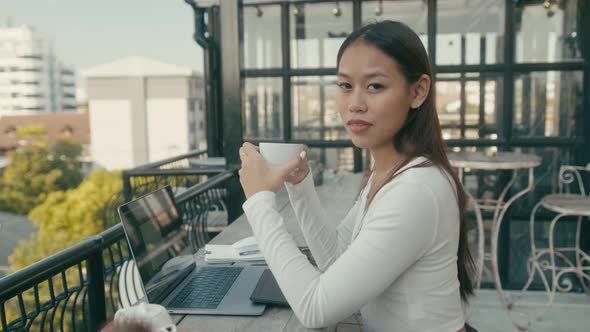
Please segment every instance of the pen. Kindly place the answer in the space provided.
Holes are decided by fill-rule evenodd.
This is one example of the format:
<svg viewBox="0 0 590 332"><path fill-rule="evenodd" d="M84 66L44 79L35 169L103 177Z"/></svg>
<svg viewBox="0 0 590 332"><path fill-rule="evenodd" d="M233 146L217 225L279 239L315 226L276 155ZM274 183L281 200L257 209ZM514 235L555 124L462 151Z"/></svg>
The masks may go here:
<svg viewBox="0 0 590 332"><path fill-rule="evenodd" d="M245 256L257 254L261 251L257 250L249 250L251 251L247 251L241 252L238 254L241 256Z"/></svg>

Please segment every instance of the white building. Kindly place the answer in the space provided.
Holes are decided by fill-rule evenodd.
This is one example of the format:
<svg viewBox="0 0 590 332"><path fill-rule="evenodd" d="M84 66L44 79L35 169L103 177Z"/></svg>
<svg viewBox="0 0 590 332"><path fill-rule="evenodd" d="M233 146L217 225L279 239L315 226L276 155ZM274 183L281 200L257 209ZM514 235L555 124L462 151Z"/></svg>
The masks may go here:
<svg viewBox="0 0 590 332"><path fill-rule="evenodd" d="M49 112L76 111L75 88L75 81L74 72L61 64L57 59L52 49L51 44L46 37L31 27L25 26L0 28L0 115L16 115Z"/></svg>
<svg viewBox="0 0 590 332"><path fill-rule="evenodd" d="M128 57L83 71L83 75L87 80L88 105L90 117L91 145L91 154L96 166L111 169L125 169L185 153L196 148L202 148L206 140L203 78L195 74L192 69L163 63L141 57Z"/></svg>

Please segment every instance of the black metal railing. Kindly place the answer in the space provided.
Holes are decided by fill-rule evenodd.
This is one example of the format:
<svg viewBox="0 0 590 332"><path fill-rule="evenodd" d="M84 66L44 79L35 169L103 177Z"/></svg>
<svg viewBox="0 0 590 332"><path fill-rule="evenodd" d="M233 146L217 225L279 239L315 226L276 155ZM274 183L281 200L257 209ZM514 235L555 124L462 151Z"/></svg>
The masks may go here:
<svg viewBox="0 0 590 332"><path fill-rule="evenodd" d="M173 188L174 192L177 193L196 184L206 181L210 176L218 174L226 170L226 166L212 166L199 163L199 160L203 160L207 158L207 151L203 150L194 150L185 154L155 162L142 165L132 169L123 172L123 195L125 201L129 201L144 194L152 191L166 184L170 184Z"/></svg>
<svg viewBox="0 0 590 332"><path fill-rule="evenodd" d="M112 317L118 308L131 305L144 296L143 290L138 280L138 272L133 262L121 223L117 224L100 234L90 237L75 245L12 274L0 279L0 332L17 331L98 331L105 322ZM183 225L188 231L187 241L195 251L209 241L207 234L207 228L211 219L230 218L241 213L227 210L227 188L237 177L237 170L233 169L219 174L208 181L191 187L176 196L176 202L183 215Z"/></svg>

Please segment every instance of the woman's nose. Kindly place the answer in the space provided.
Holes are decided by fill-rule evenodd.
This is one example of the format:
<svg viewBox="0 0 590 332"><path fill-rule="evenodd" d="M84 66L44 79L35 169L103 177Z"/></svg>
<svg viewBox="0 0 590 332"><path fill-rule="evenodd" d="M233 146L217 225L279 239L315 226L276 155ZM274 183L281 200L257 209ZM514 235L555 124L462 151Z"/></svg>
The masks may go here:
<svg viewBox="0 0 590 332"><path fill-rule="evenodd" d="M367 105L364 99L365 99L362 92L357 89L355 89L350 96L349 100L348 109L349 112L366 112L367 110Z"/></svg>
<svg viewBox="0 0 590 332"><path fill-rule="evenodd" d="M365 103L359 102L353 102L348 105L348 111L357 113L358 112L365 112L367 111L367 107Z"/></svg>

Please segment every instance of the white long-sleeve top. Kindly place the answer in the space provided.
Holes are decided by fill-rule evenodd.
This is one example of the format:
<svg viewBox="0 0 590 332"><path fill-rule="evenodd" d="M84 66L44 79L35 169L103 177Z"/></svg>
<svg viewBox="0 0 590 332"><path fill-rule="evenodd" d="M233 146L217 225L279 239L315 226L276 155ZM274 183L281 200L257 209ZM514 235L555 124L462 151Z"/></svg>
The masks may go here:
<svg viewBox="0 0 590 332"><path fill-rule="evenodd" d="M454 186L446 173L436 166L410 168L401 173L379 191L364 214L368 185L340 224L331 221L321 205L310 174L299 185L286 184L290 200L304 237L317 263L316 269L298 249L296 243L288 232L276 207L275 192L265 191L256 193L244 203L243 208L265 259L296 316L304 326L314 328L332 325L360 310L365 331L444 332L456 332L464 326L464 320L457 273L457 253L459 237L459 213ZM414 166L427 160L420 156L401 169Z"/></svg>

